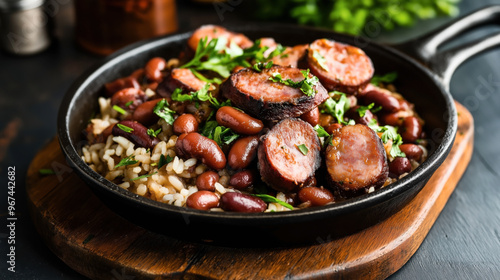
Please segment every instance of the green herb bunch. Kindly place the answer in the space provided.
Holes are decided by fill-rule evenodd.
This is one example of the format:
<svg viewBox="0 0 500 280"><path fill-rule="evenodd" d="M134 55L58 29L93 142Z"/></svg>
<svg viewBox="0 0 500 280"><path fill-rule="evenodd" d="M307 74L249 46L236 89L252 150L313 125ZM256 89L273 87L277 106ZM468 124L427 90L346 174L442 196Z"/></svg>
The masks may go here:
<svg viewBox="0 0 500 280"><path fill-rule="evenodd" d="M328 28L339 32L359 35L363 33L364 29L378 28L374 26L368 26L368 23L377 25L383 29L390 30L397 26L409 26L414 24L417 20L433 18L439 16L450 16L458 14L458 9L457 5L460 0L295 0L291 1L287 0L256 0L257 8L257 16L264 19L290 18L301 24Z"/></svg>

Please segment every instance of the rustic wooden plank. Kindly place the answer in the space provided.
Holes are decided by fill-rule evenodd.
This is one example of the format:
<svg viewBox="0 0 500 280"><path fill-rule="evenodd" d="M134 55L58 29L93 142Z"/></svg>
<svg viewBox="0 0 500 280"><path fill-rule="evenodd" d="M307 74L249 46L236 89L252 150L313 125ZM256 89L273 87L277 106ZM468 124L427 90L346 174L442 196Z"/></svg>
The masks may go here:
<svg viewBox="0 0 500 280"><path fill-rule="evenodd" d="M135 276L146 279L165 278L177 278L183 275L199 276L215 279L279 279L290 277L299 279L308 278L352 278L375 279L386 278L405 264L418 248L434 223L467 166L472 153L473 141L473 118L464 107L457 103L459 114L459 127L454 146L449 156L420 193L403 209L385 221L358 233L334 240L318 240L318 244L309 246L285 248L231 248L185 242L147 231L119 217L101 203L74 173L65 172L60 176L40 176L37 171L50 165L54 162L65 163L56 139L38 153L28 170L27 191L35 226L44 240L54 253L76 271L94 279L108 279L119 276Z"/></svg>

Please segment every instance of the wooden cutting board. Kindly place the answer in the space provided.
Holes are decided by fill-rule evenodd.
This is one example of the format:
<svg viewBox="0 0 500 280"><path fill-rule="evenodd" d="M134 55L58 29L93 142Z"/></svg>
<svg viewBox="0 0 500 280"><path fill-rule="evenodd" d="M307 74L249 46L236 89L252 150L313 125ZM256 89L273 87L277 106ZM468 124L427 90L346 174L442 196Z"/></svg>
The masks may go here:
<svg viewBox="0 0 500 280"><path fill-rule="evenodd" d="M318 240L317 244L305 247L244 249L223 247L185 242L148 231L123 219L104 206L91 191L67 165L55 138L34 157L27 174L27 191L32 217L37 230L49 248L70 267L82 274L93 279L243 279L312 279L325 278L384 279L402 267L417 250L443 208L466 168L471 157L473 148L473 120L471 114L457 102L458 115L458 131L454 145L449 156L423 189L404 209L382 222L358 233L335 240ZM56 170L56 175L41 176L38 171L44 168Z"/></svg>

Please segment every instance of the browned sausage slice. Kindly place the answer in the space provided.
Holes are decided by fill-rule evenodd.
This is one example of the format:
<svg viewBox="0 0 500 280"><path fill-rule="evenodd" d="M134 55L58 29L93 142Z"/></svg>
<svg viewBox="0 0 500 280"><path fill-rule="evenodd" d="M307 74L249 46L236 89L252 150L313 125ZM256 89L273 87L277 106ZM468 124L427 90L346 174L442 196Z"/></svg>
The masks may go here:
<svg viewBox="0 0 500 280"><path fill-rule="evenodd" d="M314 176L315 172L319 167L321 163L320 150L320 143L316 133L311 125L306 122L299 119L290 118L282 121L276 125L265 135L260 139L260 143L258 149L258 166L262 180L274 189L279 191L288 192L295 191L304 185L310 177ZM303 144L306 148L301 150Z"/></svg>
<svg viewBox="0 0 500 280"><path fill-rule="evenodd" d="M326 90L319 82L313 86L316 93L312 96L307 96L298 88L294 88L279 82L274 82L269 79L275 73L279 73L284 80L289 79L297 82L305 79L300 69L275 65L270 68L257 72L251 69L244 69L231 75L223 84L221 88L223 95L231 100L234 105L242 109L249 114L259 119L275 121L291 117L297 117L311 110L328 98L328 94Z"/></svg>
<svg viewBox="0 0 500 280"><path fill-rule="evenodd" d="M325 87L329 90L336 90L347 93L354 94L363 89L369 82L373 76L374 70L372 63L369 57L365 54L363 50L353 46L339 43L325 39L319 39L310 44L307 56L308 65L312 73L317 76Z"/></svg>
<svg viewBox="0 0 500 280"><path fill-rule="evenodd" d="M221 26L211 25L204 25L194 31L194 32L188 40L187 43L189 47L193 52L196 51L198 44L200 40L206 37L208 38L208 42L215 38L226 37L228 40L228 46L233 42L240 47L244 49L252 46L253 42L249 38L242 34L229 31Z"/></svg>
<svg viewBox="0 0 500 280"><path fill-rule="evenodd" d="M174 68L171 72L158 86L157 91L158 94L163 97L170 97L176 88L179 88L183 90L183 93L194 92L202 89L205 85L207 83L199 79L193 74L191 70L184 68Z"/></svg>
<svg viewBox="0 0 500 280"><path fill-rule="evenodd" d="M299 66L299 62L305 57L307 48L307 45L296 45L298 46L290 47L286 47L285 51L283 53L276 56L271 59L271 60L275 64L283 66L289 66L297 68Z"/></svg>
<svg viewBox="0 0 500 280"><path fill-rule="evenodd" d="M341 191L352 192L358 192L373 187L379 187L383 185L388 175L388 167L386 153L381 140L373 130L365 125L358 124L354 125L347 125L333 132L332 143L326 147L325 158L326 166L329 182L332 187L337 188Z"/></svg>

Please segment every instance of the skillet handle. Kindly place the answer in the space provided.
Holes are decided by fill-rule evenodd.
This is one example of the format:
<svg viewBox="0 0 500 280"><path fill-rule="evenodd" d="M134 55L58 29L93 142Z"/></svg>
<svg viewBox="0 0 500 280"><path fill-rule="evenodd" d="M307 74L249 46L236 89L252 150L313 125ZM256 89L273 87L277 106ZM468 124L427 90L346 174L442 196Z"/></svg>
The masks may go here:
<svg viewBox="0 0 500 280"><path fill-rule="evenodd" d="M473 12L467 15L463 16L444 26L430 33L404 43L393 46L419 60L437 74L442 80L444 85L448 89L451 78L456 69L466 60L480 53L496 46L500 45L500 33L473 41L445 51L438 51L438 47L444 43L469 30L492 23L500 23L500 5L494 5Z"/></svg>

